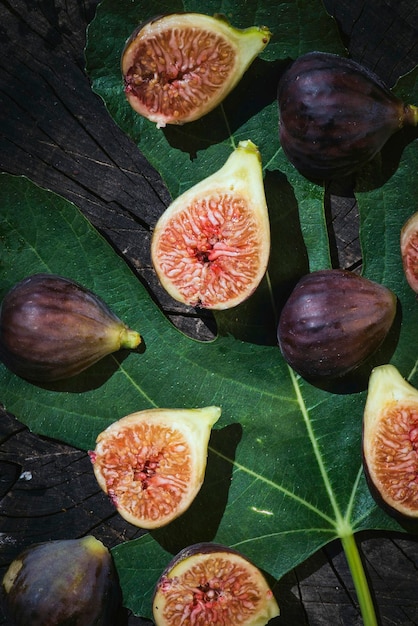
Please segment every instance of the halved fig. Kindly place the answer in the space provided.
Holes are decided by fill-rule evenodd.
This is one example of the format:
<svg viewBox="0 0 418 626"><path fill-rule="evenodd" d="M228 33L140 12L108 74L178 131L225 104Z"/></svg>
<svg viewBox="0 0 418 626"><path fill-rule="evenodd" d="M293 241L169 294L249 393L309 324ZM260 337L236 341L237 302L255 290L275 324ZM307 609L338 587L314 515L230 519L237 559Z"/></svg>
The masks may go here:
<svg viewBox="0 0 418 626"><path fill-rule="evenodd" d="M411 288L418 294L418 211L410 217L404 225L401 231L401 236L400 243L403 266L406 279Z"/></svg>
<svg viewBox="0 0 418 626"><path fill-rule="evenodd" d="M247 298L255 291L266 271L270 249L270 226L264 190L261 160L259 149L248 139L240 143L220 169L179 196L166 210L157 222L152 238L151 253L154 267L162 285L173 298L188 305L212 309L226 309L236 306Z"/></svg>
<svg viewBox="0 0 418 626"><path fill-rule="evenodd" d="M224 16L217 15L213 17L198 13L173 13L150 20L135 30L128 40L122 54L121 67L127 100L135 111L162 127L168 124L181 124L199 119L213 109L232 91L255 58L267 45L272 35L266 26L238 29L231 26Z"/></svg>
<svg viewBox="0 0 418 626"><path fill-rule="evenodd" d="M220 417L221 411L220 407L210 406L196 409L152 409L140 411L129 415L112 424L97 437L95 450L89 453L96 478L100 486L108 495L122 517L132 524L142 528L152 529L166 525L187 510L202 486L206 469L208 444L212 427Z"/></svg>
<svg viewBox="0 0 418 626"><path fill-rule="evenodd" d="M40 273L28 277L13 286L5 296L1 304L0 313L0 360L14 373L33 382L48 382L68 378L80 373L107 355L123 348L133 350L140 344L141 338L138 332L129 328L113 313L105 302L90 290L70 279L53 274Z"/></svg>
<svg viewBox="0 0 418 626"><path fill-rule="evenodd" d="M274 617L278 616L280 611L272 591L260 570L245 557L238 552L228 547L212 543L199 543L183 549L168 565L157 584L153 601L153 615L156 626L207 626L211 624L215 626L264 626Z"/></svg>
<svg viewBox="0 0 418 626"><path fill-rule="evenodd" d="M395 319L397 300L395 294L385 286L346 270L336 269L328 269L315 271L301 278L290 295L281 312L278 329L278 341L283 356L289 365L303 377L313 380L335 379L344 375L358 367L379 348L388 333Z"/></svg>
<svg viewBox="0 0 418 626"><path fill-rule="evenodd" d="M403 378L395 366L387 364L375 368L371 373L363 420L363 455L365 472L370 484L372 493L388 512L410 518L418 518L418 390Z"/></svg>
<svg viewBox="0 0 418 626"><path fill-rule="evenodd" d="M114 626L118 621L118 616L122 601L122 595L116 571L109 551L102 542L91 535L78 539L68 539L45 542L31 545L18 555L10 565L3 579L3 589L5 594L7 610L15 626L85 626Z"/></svg>

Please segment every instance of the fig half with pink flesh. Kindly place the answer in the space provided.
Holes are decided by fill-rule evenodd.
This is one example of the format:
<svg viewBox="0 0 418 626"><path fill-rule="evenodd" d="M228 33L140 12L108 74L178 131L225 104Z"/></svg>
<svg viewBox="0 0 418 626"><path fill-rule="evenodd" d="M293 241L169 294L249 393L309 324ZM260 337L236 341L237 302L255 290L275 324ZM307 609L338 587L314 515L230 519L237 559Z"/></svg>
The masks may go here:
<svg viewBox="0 0 418 626"><path fill-rule="evenodd" d="M212 427L220 417L221 411L220 407L211 406L197 409L148 409L131 414L112 424L97 437L95 450L90 452L95 476L100 486L108 495L122 517L137 527L150 529L165 526L187 510L202 486L206 469L208 444Z"/></svg>
<svg viewBox="0 0 418 626"><path fill-rule="evenodd" d="M182 124L199 119L220 104L238 83L249 66L269 42L271 35L269 28L252 26L244 29L233 28L223 16L217 15L213 17L198 13L174 13L157 17L148 21L135 30L129 38L122 54L121 67L127 100L135 111L161 127L171 124Z"/></svg>
<svg viewBox="0 0 418 626"><path fill-rule="evenodd" d="M418 390L405 380L394 365L386 364L375 368L371 373L363 420L363 455L365 471L373 494L380 505L396 517L418 519Z"/></svg>
<svg viewBox="0 0 418 626"><path fill-rule="evenodd" d="M406 279L411 288L418 294L418 211L409 218L402 228L401 233L400 243L403 266Z"/></svg>
<svg viewBox="0 0 418 626"><path fill-rule="evenodd" d="M152 237L151 252L154 267L162 285L173 298L187 305L218 310L232 308L245 300L256 290L266 271L270 249L270 227L264 187L260 152L251 140L241 141L220 169L195 185L174 200L158 220Z"/></svg>
<svg viewBox="0 0 418 626"><path fill-rule="evenodd" d="M261 571L243 555L229 547L212 543L199 543L183 549L168 565L157 584L153 601L153 615L156 626L207 626L211 624L219 626L264 626L274 617L278 616L280 611L274 595Z"/></svg>

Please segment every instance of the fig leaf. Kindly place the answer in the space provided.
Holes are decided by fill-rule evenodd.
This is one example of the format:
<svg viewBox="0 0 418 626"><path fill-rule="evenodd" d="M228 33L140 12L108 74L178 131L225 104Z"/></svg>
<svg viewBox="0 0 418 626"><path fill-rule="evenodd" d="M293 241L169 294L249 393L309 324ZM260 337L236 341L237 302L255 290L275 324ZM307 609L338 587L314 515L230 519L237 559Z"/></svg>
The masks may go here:
<svg viewBox="0 0 418 626"><path fill-rule="evenodd" d="M32 272L53 272L73 278L99 294L129 326L141 328L145 349L142 353L110 356L87 376L45 387L28 384L0 366L0 401L34 431L86 450L93 448L97 433L123 415L149 407L220 405L223 414L211 437L206 478L198 498L179 522L113 549L127 605L137 614L150 617L153 586L171 556L190 543L214 540L238 549L275 578L279 578L321 547L339 536L344 542L362 529L402 529L376 506L368 490L361 465L361 424L366 392L338 395L313 387L290 372L276 346L257 345L225 336L205 344L186 338L167 321L129 269L72 204L20 177L0 176L0 297L16 282ZM272 129L277 127L275 87L260 100L252 101L250 111L238 107L250 84L258 95L257 82L274 85L285 60L314 48L342 53L336 27L317 0L280 6L273 2L236 3L223 9L237 27L247 26L254 14L274 32L272 41L225 104L189 132L186 128L159 130L145 120L135 118L123 98L119 69L120 46L143 18L170 10L198 10L198 3L136 2L129 0L104 0L89 30L87 60L94 87L121 128L131 136L165 180L173 197L221 165L239 139L252 138L262 153L267 180L273 189L281 188L297 211L305 247L284 271L288 276L307 259L312 270L328 266L329 254L321 188L305 181L287 164L277 142L272 141ZM402 224L416 209L417 145L406 146L395 171L371 172L370 177L384 179L384 185L374 189L366 175L357 193L361 214L361 233L366 277L383 282L396 292L404 314L398 344L391 360L411 383L418 386L417 301L403 277L398 238ZM221 3L212 1L209 5L212 13L221 10ZM289 233L284 230L281 237L292 250ZM273 221L280 222L278 201Z"/></svg>
<svg viewBox="0 0 418 626"><path fill-rule="evenodd" d="M73 205L23 178L2 174L0 192L2 211L0 222L2 279L0 297L18 280L34 270L66 274L100 294L130 325L141 327L146 349L142 354L112 355L89 375L42 388L25 382L0 366L0 396L5 407L37 433L56 438L86 450L93 448L96 435L115 420L132 411L158 406L203 406L213 402L222 407L222 417L211 435L206 479L198 497L181 521L113 549L127 604L136 613L149 617L153 584L171 556L192 542L213 540L236 548L277 579L337 536L344 540L363 529L402 529L376 506L367 488L361 466L361 423L366 393L334 394L311 386L288 370L277 347L240 342L228 335L208 343L196 342L178 332L165 318L127 266ZM369 219L363 218L363 238L368 276L394 284L404 312L398 346L391 360L412 384L418 385L416 321L417 315L415 296L403 277L401 263L396 263L400 227L409 214L416 193L410 171L417 167L417 156L410 145L385 191L401 189L405 201L389 206L369 207ZM383 219L385 224L370 235L366 231ZM364 206L370 196L365 192L362 198Z"/></svg>

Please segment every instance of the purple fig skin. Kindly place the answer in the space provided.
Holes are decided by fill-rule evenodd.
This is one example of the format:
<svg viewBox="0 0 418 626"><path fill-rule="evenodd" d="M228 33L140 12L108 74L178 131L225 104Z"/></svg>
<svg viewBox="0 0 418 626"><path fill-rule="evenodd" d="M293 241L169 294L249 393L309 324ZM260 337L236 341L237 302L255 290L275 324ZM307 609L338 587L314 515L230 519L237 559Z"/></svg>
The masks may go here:
<svg viewBox="0 0 418 626"><path fill-rule="evenodd" d="M229 554L233 554L241 556L239 552L228 546L210 542L200 542L184 548L172 558L164 570L162 576L166 575L180 562L190 557L201 554L212 554L218 552Z"/></svg>
<svg viewBox="0 0 418 626"><path fill-rule="evenodd" d="M122 594L115 568L109 550L99 541L90 535L79 539L56 540L32 545L18 555L9 567L3 579L3 588L8 612L16 626L115 626L122 604Z"/></svg>
<svg viewBox="0 0 418 626"><path fill-rule="evenodd" d="M323 380L341 377L359 366L376 351L385 338L395 319L397 300L395 294L386 287L346 270L331 269L313 272L300 279L283 308L278 325L278 343L283 356L289 365L303 377L309 380Z"/></svg>
<svg viewBox="0 0 418 626"><path fill-rule="evenodd" d="M122 348L135 349L142 340L137 332L129 329L109 308L98 296L74 281L54 274L44 274L40 273L27 277L12 287L3 299L0 309L0 359L9 369L22 378L35 382L48 382L68 378L79 373L105 356Z"/></svg>
<svg viewBox="0 0 418 626"><path fill-rule="evenodd" d="M309 179L323 181L349 175L368 162L380 151L391 135L404 126L416 126L418 122L418 107L411 105L406 105L390 91L376 75L353 60L333 54L318 52L310 52L296 59L283 75L278 86L278 102L280 114L279 133L281 145L287 157L300 173Z"/></svg>

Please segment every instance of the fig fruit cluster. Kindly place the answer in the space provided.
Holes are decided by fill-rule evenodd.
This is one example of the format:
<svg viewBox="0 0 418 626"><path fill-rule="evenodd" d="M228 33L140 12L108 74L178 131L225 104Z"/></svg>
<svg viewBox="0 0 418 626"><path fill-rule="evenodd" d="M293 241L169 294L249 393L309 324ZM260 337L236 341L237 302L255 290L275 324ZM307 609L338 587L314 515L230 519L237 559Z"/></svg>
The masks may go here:
<svg viewBox="0 0 418 626"><path fill-rule="evenodd" d="M174 200L158 221L152 237L151 258L162 285L173 298L190 306L219 310L237 306L252 295L266 273L270 250L270 229L260 152L250 139L239 143L222 167ZM295 60L281 78L278 90L281 146L291 163L306 177L323 181L353 173L372 159L399 128L418 124L418 108L396 98L375 75L350 59L314 51ZM234 28L222 17L184 13L161 16L142 25L129 37L121 57L125 96L133 109L159 127L195 121L215 108L229 94L272 36L267 27ZM135 412L112 424L97 436L95 449L89 452L97 482L126 520L144 529L155 529L170 523L189 509L204 481L211 430L221 415L220 407L211 406L198 409L157 409ZM126 326L95 293L70 279L52 274L34 274L17 283L4 297L0 311L0 359L12 372L30 381L44 383L72 377L119 349L135 350L141 341L139 333ZM378 350L394 324L397 302L395 294L386 287L344 270L322 270L305 275L296 285L281 312L277 335L282 356L297 373L310 380L339 378L356 369ZM117 578L107 549L93 537L34 545L13 561L2 582L16 626L113 626L121 599ZM194 545L180 552L164 571L154 592L153 611L156 626L224 624L247 626L263 626L280 611L265 577L246 557L225 546L207 543ZM416 461L418 446L418 395L390 366L372 372L364 418L363 456L369 479L388 508L410 516L418 516ZM413 288L418 291L418 221L415 215L402 231L401 246L406 278Z"/></svg>
<svg viewBox="0 0 418 626"><path fill-rule="evenodd" d="M122 607L122 592L111 554L101 541L89 535L78 539L64 539L30 545L12 561L2 580L2 588L5 595L8 615L16 626L117 626L124 622ZM247 557L226 546L208 542L191 545L180 551L164 569L154 589L152 610L156 626L166 626L222 624L226 626L266 626L270 619L279 615L279 608L273 593L263 574Z"/></svg>

